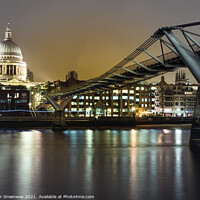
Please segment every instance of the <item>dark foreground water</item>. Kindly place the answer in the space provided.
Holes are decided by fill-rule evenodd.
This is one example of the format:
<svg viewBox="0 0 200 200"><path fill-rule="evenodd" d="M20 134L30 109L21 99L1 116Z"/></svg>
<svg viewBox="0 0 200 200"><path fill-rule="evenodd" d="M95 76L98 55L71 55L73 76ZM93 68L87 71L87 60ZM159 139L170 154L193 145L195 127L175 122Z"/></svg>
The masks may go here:
<svg viewBox="0 0 200 200"><path fill-rule="evenodd" d="M164 200L193 200L200 199L200 152L197 150L191 150L188 145L190 130L190 126L183 125L145 127L145 126L130 130L68 130L62 133L55 133L50 130L0 130L0 199L19 199L20 197L26 199L47 199L55 197L55 199L69 199L73 197L79 199L94 199L109 200L149 200L153 199ZM79 198L71 195L80 195ZM36 195L34 196L25 196L27 195Z"/></svg>

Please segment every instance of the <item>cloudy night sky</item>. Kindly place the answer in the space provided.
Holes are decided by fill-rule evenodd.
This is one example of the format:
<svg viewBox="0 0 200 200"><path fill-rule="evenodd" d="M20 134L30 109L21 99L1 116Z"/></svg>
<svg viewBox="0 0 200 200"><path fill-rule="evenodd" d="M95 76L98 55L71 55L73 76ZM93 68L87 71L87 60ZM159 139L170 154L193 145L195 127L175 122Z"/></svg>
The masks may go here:
<svg viewBox="0 0 200 200"><path fill-rule="evenodd" d="M24 60L35 76L35 81L44 81L65 80L65 76L68 71L74 70L78 72L79 78L84 80L99 76L111 68L128 55L152 35L159 27L200 21L199 11L200 5L200 0L170 0L166 1L158 0L60 0L0 0L0 41L3 41L5 29L8 22L10 22L13 35L13 41L19 45L23 54ZM174 76L168 75L166 81L174 81ZM189 76L192 82L194 80Z"/></svg>

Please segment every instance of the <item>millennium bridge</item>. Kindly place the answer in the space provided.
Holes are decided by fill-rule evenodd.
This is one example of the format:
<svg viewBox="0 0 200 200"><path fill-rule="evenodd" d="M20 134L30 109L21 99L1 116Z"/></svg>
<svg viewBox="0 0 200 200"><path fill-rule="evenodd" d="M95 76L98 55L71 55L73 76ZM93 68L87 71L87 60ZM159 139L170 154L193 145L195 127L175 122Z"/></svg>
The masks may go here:
<svg viewBox="0 0 200 200"><path fill-rule="evenodd" d="M196 22L192 23L178 25L162 27L155 31L155 33L147 40L129 55L116 65L102 75L98 77L87 80L87 81L68 88L61 92L46 94L46 97L55 109L54 119L55 127L59 128L64 127L66 122L64 112L65 107L70 101L74 95L98 91L103 91L115 88L116 87L122 87L138 83L145 80L173 71L181 67L188 67L199 84L200 82L200 44L198 41L200 34L196 33L200 22ZM196 106L192 126L190 141L190 145L200 146L200 89L198 89L196 101ZM62 104L59 104L53 99L58 96L63 99ZM156 51L159 56L155 56L152 52Z"/></svg>

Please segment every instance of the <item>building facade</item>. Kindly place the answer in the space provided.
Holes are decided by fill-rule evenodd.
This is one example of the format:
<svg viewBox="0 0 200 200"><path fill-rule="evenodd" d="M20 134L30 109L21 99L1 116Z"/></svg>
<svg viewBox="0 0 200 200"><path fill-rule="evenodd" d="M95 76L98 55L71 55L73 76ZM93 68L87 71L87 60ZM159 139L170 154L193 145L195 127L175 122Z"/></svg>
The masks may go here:
<svg viewBox="0 0 200 200"><path fill-rule="evenodd" d="M158 84L156 88L155 95L155 110L157 115L169 117L188 117L193 116L194 111L195 107L196 98L196 94L198 87L198 85L193 84L193 85L188 83L185 72L181 71L180 71L176 73L175 82L175 84L167 84L164 79L164 76L161 77L161 81Z"/></svg>
<svg viewBox="0 0 200 200"><path fill-rule="evenodd" d="M66 115L70 117L77 116L87 117L94 116L117 117L126 117L148 115L152 115L155 105L155 87L151 84L146 84L142 83L144 84L139 84L134 86L119 88L112 89L108 91L97 92L80 95L75 95L71 101L66 108Z"/></svg>
<svg viewBox="0 0 200 200"><path fill-rule="evenodd" d="M155 85L144 82L137 85L120 88L114 88L106 91L94 92L89 93L85 94L75 95L69 103L66 108L66 116L73 117L92 117L96 116L117 117L126 117L135 115L137 116L148 115L152 115L154 111L155 103ZM46 92L59 92L63 91L67 88L82 82L84 81L77 80L77 73L72 72L67 75L66 81L59 81L49 82L39 87L35 87L35 97L38 97L38 101L35 102L35 109L48 109L52 110L51 106L42 94ZM57 101L63 101L61 99Z"/></svg>
<svg viewBox="0 0 200 200"><path fill-rule="evenodd" d="M22 115L26 115L29 113L26 113L22 110L29 110L29 90L24 86L14 86L6 85L8 86L2 85L0 85L0 116L11 116Z"/></svg>
<svg viewBox="0 0 200 200"><path fill-rule="evenodd" d="M175 84L169 84L164 80L164 76L161 77L161 81L158 83L152 83L142 82L139 84L125 87L121 88L114 88L106 91L94 92L83 94L73 96L73 98L69 103L66 108L66 116L71 117L96 117L100 116L111 117L129 117L134 116L138 117L147 116L154 116L177 117L188 117L193 116L194 110L195 108L197 85L192 85L188 83L185 72L176 72ZM74 72L67 74L67 80L63 82L61 81L47 82L46 84L42 85L43 91L36 94L35 95L41 100L36 109L50 109L52 112L52 107L47 100L43 97L42 93L45 93L45 91L52 92L59 92L63 91L67 88L82 82L82 81L77 80L78 75ZM57 101L62 101L62 99Z"/></svg>

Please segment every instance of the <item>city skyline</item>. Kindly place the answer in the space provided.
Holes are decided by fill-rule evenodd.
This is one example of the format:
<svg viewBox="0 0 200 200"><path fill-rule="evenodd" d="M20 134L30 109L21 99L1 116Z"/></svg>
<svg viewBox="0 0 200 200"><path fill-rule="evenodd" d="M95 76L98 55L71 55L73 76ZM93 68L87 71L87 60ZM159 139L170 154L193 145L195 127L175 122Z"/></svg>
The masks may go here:
<svg viewBox="0 0 200 200"><path fill-rule="evenodd" d="M64 80L68 71L74 70L78 72L80 79L86 80L101 75L112 67L134 50L150 36L155 30L161 26L180 24L194 21L198 21L198 7L200 3L196 1L186 2L181 0L181 7L179 1L173 2L174 6L172 7L169 2L151 1L151 2L122 0L112 1L92 1L88 0L80 1L70 1L37 0L33 2L22 0L15 1L10 0L6 1L1 1L1 13L2 17L0 23L0 40L3 41L5 28L10 21L13 34L13 39L21 48L24 58L28 66L34 74L36 81L58 80L59 79ZM174 82L174 76L168 75L165 79L170 82ZM185 70L191 82L194 82L193 77ZM160 80L159 77L153 80Z"/></svg>

